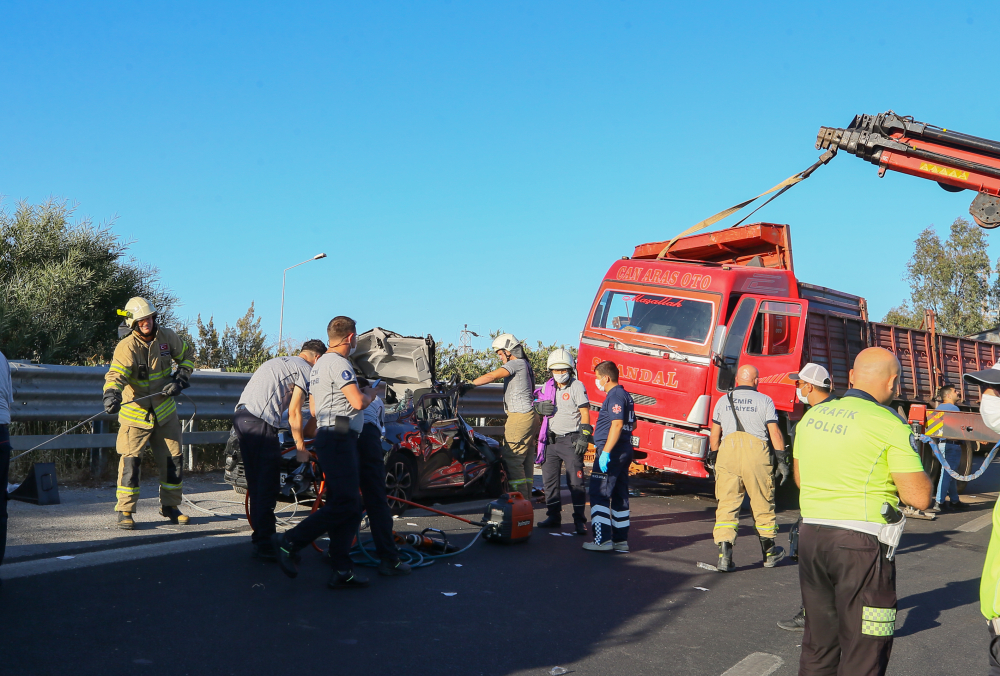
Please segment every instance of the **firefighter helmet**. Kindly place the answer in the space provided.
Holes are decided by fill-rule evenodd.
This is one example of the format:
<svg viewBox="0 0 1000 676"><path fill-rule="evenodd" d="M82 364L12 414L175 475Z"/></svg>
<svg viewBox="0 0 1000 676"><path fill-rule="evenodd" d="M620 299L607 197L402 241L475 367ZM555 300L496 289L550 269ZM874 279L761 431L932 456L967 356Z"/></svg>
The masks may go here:
<svg viewBox="0 0 1000 676"><path fill-rule="evenodd" d="M563 348L558 348L549 354L547 361L547 369L575 369L575 361L571 353L567 350Z"/></svg>
<svg viewBox="0 0 1000 676"><path fill-rule="evenodd" d="M155 316L158 312L156 308L148 301L141 297L132 297L126 304L124 311L120 310L118 312L125 317L125 323L130 328L134 328L137 321L151 316Z"/></svg>

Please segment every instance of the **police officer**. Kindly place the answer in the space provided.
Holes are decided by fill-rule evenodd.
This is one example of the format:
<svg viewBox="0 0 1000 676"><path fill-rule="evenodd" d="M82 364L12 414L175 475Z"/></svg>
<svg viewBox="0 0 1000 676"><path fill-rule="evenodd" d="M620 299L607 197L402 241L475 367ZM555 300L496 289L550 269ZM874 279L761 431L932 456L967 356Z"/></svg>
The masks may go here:
<svg viewBox="0 0 1000 676"><path fill-rule="evenodd" d="M804 365L798 373L790 374L790 378L795 380L797 397L800 402L811 407L819 405L833 398L833 382L827 370L822 366L811 362ZM804 630L805 622L804 610L801 605L798 613L790 619L777 622L777 626L787 631L800 632ZM790 544L789 553L793 558L797 558L797 540L801 522L801 518L792 527L789 537ZM796 425L791 428L792 450L794 455L794 444Z"/></svg>
<svg viewBox="0 0 1000 676"><path fill-rule="evenodd" d="M594 430L594 441L597 451L590 481L591 520L594 533L594 541L583 543L584 550L628 552L629 546L627 541L630 522L628 482L628 471L633 459L633 448L631 442L631 434L635 426L634 404L631 396L619 383L619 369L612 361L603 361L595 367L595 386L606 394Z"/></svg>
<svg viewBox="0 0 1000 676"><path fill-rule="evenodd" d="M1000 676L1000 542L1000 501L997 501L993 509L991 537L983 568L980 587L980 605L982 613L988 621L989 645L989 676ZM981 393L980 404L980 415L986 426L996 433L1000 435L1000 361L991 368L966 374L964 378L967 383L978 385Z"/></svg>
<svg viewBox="0 0 1000 676"><path fill-rule="evenodd" d="M6 494L9 477L9 468L11 449L9 434L9 427L11 420L10 412L13 405L12 388L9 365L4 354L0 351L0 489L4 492L0 499L0 565L2 565L5 553L8 514L6 504Z"/></svg>
<svg viewBox="0 0 1000 676"><path fill-rule="evenodd" d="M537 460L541 461L547 511L547 518L536 525L541 528L555 528L561 526L561 497L560 476L565 463L567 483L572 500L575 531L578 535L587 535L585 510L586 494L583 483L583 458L593 438L593 428L590 424L589 400L583 383L575 378L575 360L568 350L558 348L547 357L547 367L552 377L541 388L535 410L542 418L539 435Z"/></svg>
<svg viewBox="0 0 1000 676"><path fill-rule="evenodd" d="M386 489L385 452L382 445L385 406L381 396L375 396L363 412L364 424L358 440L359 462L359 483L363 502L368 518L371 535L380 560L377 569L379 574L386 576L408 575L412 568L400 559L393 532L391 511L388 504ZM371 385L365 378L359 378L358 383L365 390Z"/></svg>
<svg viewBox="0 0 1000 676"><path fill-rule="evenodd" d="M888 527L883 511L893 517L901 501L921 510L930 504L932 486L916 451L909 427L888 405L897 394L900 366L892 352L874 347L860 352L849 375L852 386L842 397L811 408L797 426L794 465L795 478L800 487L801 525L799 571L805 618L799 675L840 674L884 674L890 657L896 609L895 562L890 557L898 540L898 531Z"/></svg>
<svg viewBox="0 0 1000 676"><path fill-rule="evenodd" d="M745 495L749 496L766 568L774 567L784 556L784 550L773 542L777 532L775 513L773 468L768 443L769 439L774 448L778 470L784 483L791 474L783 436L777 424L777 415L773 400L768 396L756 391L759 375L755 366L743 365L737 372L735 389L719 399L714 409L710 440L709 464L715 467L718 504L713 538L719 549L718 572L730 572L736 569L732 557L739 521L739 514Z"/></svg>
<svg viewBox="0 0 1000 676"><path fill-rule="evenodd" d="M310 379L310 411L317 420L317 430L314 448L324 475L325 493L323 506L285 533L272 536L280 567L288 577L295 578L298 573L299 550L309 545L324 532L330 537L329 558L334 571L327 586L334 589L367 587L369 580L354 573L349 551L361 519L357 440L365 422L362 413L371 403L374 396L370 389L363 391L359 388L353 365L348 358L357 348L356 322L347 316L337 316L328 325L329 349L312 368Z"/></svg>
<svg viewBox="0 0 1000 676"><path fill-rule="evenodd" d="M518 492L526 499L530 500L533 483L536 439L538 427L538 418L533 408L535 383L532 368L525 355L522 344L511 334L504 333L496 337L491 346L501 361L502 366L473 380L471 385L480 386L502 378L504 382L504 405L507 416L504 433L504 444L502 448L502 456L505 463L510 490Z"/></svg>
<svg viewBox="0 0 1000 676"><path fill-rule="evenodd" d="M178 508L182 500L182 474L181 429L174 398L189 386L189 380L194 368L192 348L172 330L158 325L156 308L144 298L132 297L121 313L130 332L116 347L105 381L103 401L107 414L117 414L120 425L116 447L120 457L117 487L118 528L129 530L134 528L134 515L139 497L141 454L146 444L150 444L159 471L161 514L175 524L187 524L189 519ZM172 374L171 360L177 363L177 370Z"/></svg>
<svg viewBox="0 0 1000 676"><path fill-rule="evenodd" d="M258 368L247 384L236 408L233 426L238 439L246 477L252 535L252 556L275 561L277 556L270 539L276 531L275 507L280 489L281 450L277 432L284 414L288 411L290 428L297 447L301 441L304 452L302 416L304 397L308 395L310 372L317 361L326 351L327 347L320 339L305 342L297 356L281 356L267 361ZM300 393L294 399L296 406L291 406L294 392Z"/></svg>

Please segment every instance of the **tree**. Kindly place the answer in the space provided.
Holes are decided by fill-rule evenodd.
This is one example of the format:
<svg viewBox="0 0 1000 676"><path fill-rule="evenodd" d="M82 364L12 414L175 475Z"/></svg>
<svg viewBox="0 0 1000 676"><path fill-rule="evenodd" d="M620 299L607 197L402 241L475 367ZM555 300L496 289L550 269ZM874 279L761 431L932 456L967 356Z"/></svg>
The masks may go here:
<svg viewBox="0 0 1000 676"><path fill-rule="evenodd" d="M435 349L436 361L435 373L439 379L445 380L455 375L463 382L470 381L501 366L500 360L491 349L482 349L464 353L451 342L446 346L438 342ZM540 384L549 377L546 363L549 353L562 346L554 343L547 346L538 340L535 350L523 345L526 357L532 367L536 382ZM504 331L498 330L490 333L491 339L499 335ZM575 358L577 351L575 347L567 348Z"/></svg>
<svg viewBox="0 0 1000 676"><path fill-rule="evenodd" d="M186 328L178 331L195 350L195 363L198 368L217 368L234 372L253 372L263 363L275 356L261 327L262 319L255 315L255 307L253 301L245 314L236 322L236 326L232 327L227 324L220 339L219 331L214 325L214 316L205 324L199 314L196 321L197 337L193 336Z"/></svg>
<svg viewBox="0 0 1000 676"><path fill-rule="evenodd" d="M948 239L942 242L932 226L923 230L914 243L914 253L907 265L907 278L911 292L909 301L891 309L883 321L906 326L919 326L922 322L924 309L934 310L938 327L941 332L959 335L967 335L979 332L996 323L996 310L1000 295L1000 280L994 274L1000 270L1000 261L996 270L991 264L987 249L988 244L983 230L973 225L963 218L958 218L952 223Z"/></svg>
<svg viewBox="0 0 1000 676"><path fill-rule="evenodd" d="M128 255L129 242L120 240L110 231L113 220L96 227L88 217L71 222L74 211L66 201L49 200L36 206L21 200L13 211L0 210L0 343L9 359L29 359L45 363L70 364L108 363L118 342L117 327L122 319L116 313L132 296L144 296L159 309L162 323L171 323L176 298L159 283L157 269L140 263Z"/></svg>

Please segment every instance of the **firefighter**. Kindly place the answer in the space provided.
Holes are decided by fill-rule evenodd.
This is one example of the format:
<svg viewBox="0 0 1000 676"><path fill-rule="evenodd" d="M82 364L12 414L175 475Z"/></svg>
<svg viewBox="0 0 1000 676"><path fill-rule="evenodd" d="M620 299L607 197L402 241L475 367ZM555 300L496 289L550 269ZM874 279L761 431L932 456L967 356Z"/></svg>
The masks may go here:
<svg viewBox="0 0 1000 676"><path fill-rule="evenodd" d="M773 400L767 395L757 392L759 373L755 366L743 365L737 372L735 389L719 399L714 409L710 440L709 465L715 468L716 495L718 502L713 538L719 549L718 572L730 572L736 569L732 557L739 521L739 513L745 496L749 495L765 567L774 567L784 556L784 549L774 544L777 528L775 515L773 466L768 441L773 445L782 485L789 478L790 472L783 436L777 424L777 415Z"/></svg>
<svg viewBox="0 0 1000 676"><path fill-rule="evenodd" d="M558 348L547 357L547 367L552 377L542 387L534 409L542 418L539 434L537 460L541 462L547 512L547 518L536 525L541 528L555 528L561 526L561 497L560 476L565 463L567 483L572 500L575 531L578 535L587 535L585 510L586 496L583 481L583 458L593 438L593 428L590 424L589 400L583 383L575 377L575 360L568 350Z"/></svg>
<svg viewBox="0 0 1000 676"><path fill-rule="evenodd" d="M507 416L504 432L503 459L505 463L510 491L520 493L526 499L530 500L534 473L535 445L539 422L533 407L535 383L532 368L526 357L522 344L511 334L505 333L496 337L491 346L501 361L502 366L472 381L471 386L480 386L502 378L504 382L504 406Z"/></svg>
<svg viewBox="0 0 1000 676"><path fill-rule="evenodd" d="M992 532L980 583L980 605L982 613L988 621L989 645L989 676L1000 676L1000 600L1000 531L1000 500L993 508ZM991 368L965 374L964 378L967 383L979 385L981 394L980 407L980 415L985 425L996 433L1000 435L1000 361Z"/></svg>
<svg viewBox="0 0 1000 676"><path fill-rule="evenodd" d="M889 405L897 392L900 364L891 352L874 346L860 352L849 375L852 387L841 397L811 408L797 425L794 465L795 478L800 488L801 517L799 574L805 617L799 675L840 674L885 674L892 647L896 606L894 554L903 522L895 519L900 501L922 510L930 505L932 485L925 473L910 428ZM895 517L887 520L882 513Z"/></svg>
<svg viewBox="0 0 1000 676"><path fill-rule="evenodd" d="M149 443L159 470L161 514L175 524L186 525L190 519L178 509L182 499L181 425L177 414L175 399L189 384L189 379L194 369L192 348L172 330L158 325L156 308L144 298L132 297L120 312L131 332L117 344L105 381L103 401L106 413L117 414L120 425L116 447L120 457L117 488L118 527L127 530L134 529L134 517L139 497L140 466L142 450ZM177 368L173 375L171 361L176 362Z"/></svg>
<svg viewBox="0 0 1000 676"><path fill-rule="evenodd" d="M583 549L591 551L629 552L629 546L627 540L630 522L628 474L633 458L631 434L635 426L634 403L631 396L619 383L619 369L612 361L603 361L595 367L595 386L606 394L594 430L594 441L597 451L590 481L591 520L594 533L594 542L584 542Z"/></svg>

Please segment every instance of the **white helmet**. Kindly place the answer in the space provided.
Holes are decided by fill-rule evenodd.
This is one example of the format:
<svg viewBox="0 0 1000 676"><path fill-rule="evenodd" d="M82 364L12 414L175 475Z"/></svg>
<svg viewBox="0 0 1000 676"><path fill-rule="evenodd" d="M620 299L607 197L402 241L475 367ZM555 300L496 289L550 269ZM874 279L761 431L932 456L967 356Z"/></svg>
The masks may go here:
<svg viewBox="0 0 1000 676"><path fill-rule="evenodd" d="M495 353L500 350L512 351L517 346L521 343L512 334L504 333L495 338L492 343L492 349Z"/></svg>
<svg viewBox="0 0 1000 676"><path fill-rule="evenodd" d="M575 369L575 361L571 353L567 349L559 348L550 353L547 359L547 369Z"/></svg>
<svg viewBox="0 0 1000 676"><path fill-rule="evenodd" d="M158 314L157 309L148 301L141 297L133 297L127 302L124 310L119 310L118 314L124 316L126 325L130 328L134 327L136 321Z"/></svg>

